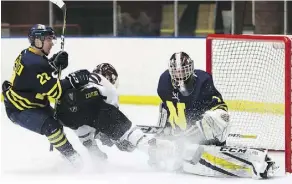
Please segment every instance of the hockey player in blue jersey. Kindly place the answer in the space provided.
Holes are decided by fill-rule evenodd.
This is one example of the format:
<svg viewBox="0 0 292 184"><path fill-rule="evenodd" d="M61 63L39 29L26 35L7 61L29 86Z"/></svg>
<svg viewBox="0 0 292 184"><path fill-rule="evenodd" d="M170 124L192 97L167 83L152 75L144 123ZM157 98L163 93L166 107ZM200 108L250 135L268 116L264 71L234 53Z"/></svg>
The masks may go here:
<svg viewBox="0 0 292 184"><path fill-rule="evenodd" d="M169 62L169 68L161 74L158 85L157 92L162 102L160 110L161 114L159 125L165 127L164 133L171 134L169 135L177 134L188 131L193 128L201 132L193 135L198 135L192 141L199 143L203 143L207 144L206 139L218 143L224 143L224 138L229 119L228 109L220 93L216 88L213 82L211 75L204 71L200 70L194 68L194 61L184 52L179 52L172 55ZM206 131L206 121L211 121L210 125L215 126L214 131L210 132ZM212 125L213 119L218 123ZM204 134L202 137L200 133Z"/></svg>
<svg viewBox="0 0 292 184"><path fill-rule="evenodd" d="M162 102L160 106L160 110L158 126L154 128L159 131L154 135L158 138L170 140L178 146L179 153L177 158L172 157L168 158L167 157L158 159L152 157L149 162L153 166L164 169L172 169L179 168L185 172L190 173L207 176L226 177L243 177L266 178L272 177L279 168L271 159L268 155L266 150L247 148L233 147L229 147L225 145L226 136L228 131L229 119L228 109L220 93L215 86L211 75L204 71L195 69L194 62L187 53L183 52L173 53L169 61L168 69L161 74L158 85L157 91ZM151 127L148 129L144 129L144 132L151 131Z"/></svg>
<svg viewBox="0 0 292 184"><path fill-rule="evenodd" d="M47 57L50 53L52 47L56 38L54 30L50 27L41 24L37 24L30 29L28 35L30 46L22 51L15 60L11 82L5 81L2 86L2 92L7 115L11 121L29 130L46 136L51 144L65 157L72 162L78 164L78 155L67 139L65 134L63 132L63 128L54 117L54 112L50 105L48 98L59 99L66 90L72 88L77 88L88 83L89 77L89 72L86 70L82 70L69 74L65 79L61 80L53 77L52 73L57 72L58 68L65 69L68 65L68 54L64 51L59 52L49 59Z"/></svg>

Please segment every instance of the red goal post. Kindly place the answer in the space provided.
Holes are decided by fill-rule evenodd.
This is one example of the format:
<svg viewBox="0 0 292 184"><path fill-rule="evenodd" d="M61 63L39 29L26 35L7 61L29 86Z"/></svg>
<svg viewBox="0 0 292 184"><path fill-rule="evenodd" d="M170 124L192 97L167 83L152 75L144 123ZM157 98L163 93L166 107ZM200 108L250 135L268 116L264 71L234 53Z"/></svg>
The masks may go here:
<svg viewBox="0 0 292 184"><path fill-rule="evenodd" d="M212 34L206 38L206 71L212 74L215 86L221 93L229 108L231 115L231 125L227 140L227 144L232 145L253 147L264 148L272 150L285 150L285 168L286 172L292 172L291 159L291 146L292 142L291 131L291 39L287 36L248 35L236 35Z"/></svg>

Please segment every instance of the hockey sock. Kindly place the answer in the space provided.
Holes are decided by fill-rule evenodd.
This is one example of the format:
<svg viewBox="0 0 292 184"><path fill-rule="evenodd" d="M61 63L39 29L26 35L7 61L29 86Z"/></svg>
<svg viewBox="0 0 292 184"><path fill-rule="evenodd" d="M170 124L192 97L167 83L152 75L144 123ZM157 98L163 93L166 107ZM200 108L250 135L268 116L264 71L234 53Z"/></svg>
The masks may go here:
<svg viewBox="0 0 292 184"><path fill-rule="evenodd" d="M53 147L59 151L60 153L66 157L68 157L76 153L76 152L73 147L67 139L66 135L64 134L62 126L58 124L58 122L52 118L50 118L46 120L46 121L43 128L44 129L44 133Z"/></svg>

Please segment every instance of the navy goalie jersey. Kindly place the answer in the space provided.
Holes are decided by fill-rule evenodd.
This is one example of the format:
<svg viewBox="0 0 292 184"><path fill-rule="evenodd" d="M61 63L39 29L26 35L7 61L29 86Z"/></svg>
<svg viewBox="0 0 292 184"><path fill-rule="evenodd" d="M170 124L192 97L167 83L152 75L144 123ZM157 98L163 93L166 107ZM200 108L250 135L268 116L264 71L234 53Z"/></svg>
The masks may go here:
<svg viewBox="0 0 292 184"><path fill-rule="evenodd" d="M163 107L167 110L168 114L168 121L173 129L180 128L181 131L186 129L197 121L201 119L204 113L209 110L222 109L227 111L227 106L223 100L222 96L219 92L215 87L213 81L212 76L206 72L201 70L194 70L195 74L195 79L193 84L195 88L189 96L183 96L178 89L173 86L172 80L168 70L166 70L160 77L157 91L159 96L163 102Z"/></svg>

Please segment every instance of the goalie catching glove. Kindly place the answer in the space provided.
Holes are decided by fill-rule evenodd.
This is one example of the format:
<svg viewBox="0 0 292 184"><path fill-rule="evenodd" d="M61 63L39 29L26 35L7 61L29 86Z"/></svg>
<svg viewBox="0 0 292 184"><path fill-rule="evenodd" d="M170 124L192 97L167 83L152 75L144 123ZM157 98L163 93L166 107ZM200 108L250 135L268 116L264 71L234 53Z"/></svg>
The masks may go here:
<svg viewBox="0 0 292 184"><path fill-rule="evenodd" d="M214 139L220 141L218 142L223 142L226 140L228 124L229 124L229 114L225 111L221 109L217 109L212 111L213 110L207 111L205 112L202 119L201 120L197 122L197 125L202 134L205 138L207 140L212 140Z"/></svg>

